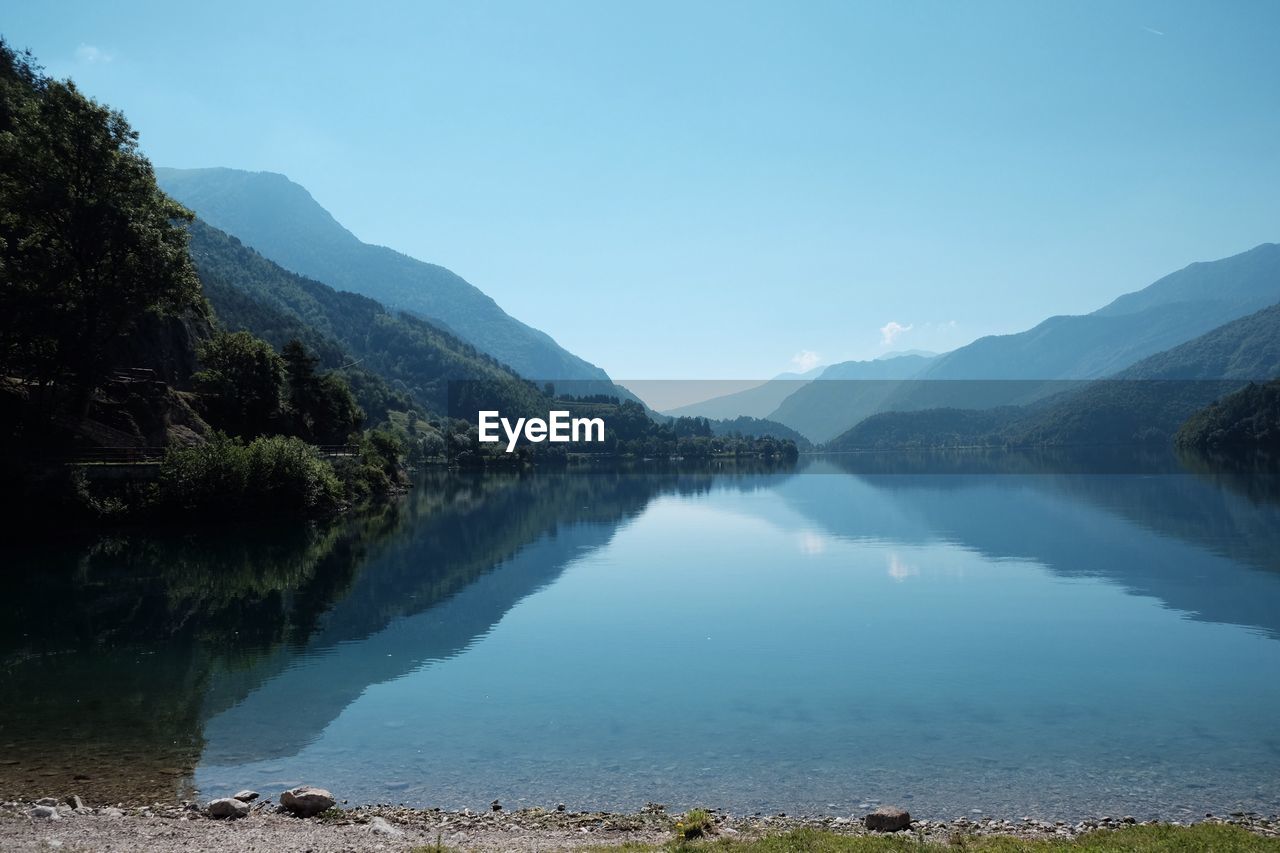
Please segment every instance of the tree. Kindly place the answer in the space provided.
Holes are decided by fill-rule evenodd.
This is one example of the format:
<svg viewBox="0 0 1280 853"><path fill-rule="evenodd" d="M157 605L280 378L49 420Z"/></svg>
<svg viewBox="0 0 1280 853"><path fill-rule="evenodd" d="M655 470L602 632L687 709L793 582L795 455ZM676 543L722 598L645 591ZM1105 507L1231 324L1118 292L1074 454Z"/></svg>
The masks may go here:
<svg viewBox="0 0 1280 853"><path fill-rule="evenodd" d="M286 344L282 353L289 386L289 404L294 422L294 432L307 440L322 444L344 444L363 422L364 414L356 402L348 384L339 376L332 372L323 375L317 374L318 359L311 355L300 341L294 340Z"/></svg>
<svg viewBox="0 0 1280 853"><path fill-rule="evenodd" d="M218 427L234 435L249 438L274 432L281 419L285 379L285 362L269 344L247 332L220 333L200 345L198 353L203 369L193 377L197 390L203 395L210 420Z"/></svg>
<svg viewBox="0 0 1280 853"><path fill-rule="evenodd" d="M0 40L0 367L47 388L66 382L72 391L69 407L82 415L95 388L114 367L103 357L111 343L129 332L145 311L175 311L201 304L199 283L187 251L187 235L183 225L192 214L158 190L150 163L137 149L137 136L122 115L82 95L72 82L46 78L28 54L18 54Z"/></svg>

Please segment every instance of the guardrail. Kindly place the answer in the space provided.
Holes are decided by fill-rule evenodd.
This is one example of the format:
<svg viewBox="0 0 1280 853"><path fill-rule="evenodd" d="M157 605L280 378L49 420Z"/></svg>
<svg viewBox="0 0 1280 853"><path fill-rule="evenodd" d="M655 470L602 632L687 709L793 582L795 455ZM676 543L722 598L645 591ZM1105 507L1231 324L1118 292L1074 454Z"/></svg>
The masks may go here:
<svg viewBox="0 0 1280 853"><path fill-rule="evenodd" d="M54 455L50 460L75 465L88 465L156 464L162 460L168 448L161 446L131 446L129 447L107 447L85 448ZM312 445L318 454L327 458L353 457L358 454L359 448L355 445Z"/></svg>

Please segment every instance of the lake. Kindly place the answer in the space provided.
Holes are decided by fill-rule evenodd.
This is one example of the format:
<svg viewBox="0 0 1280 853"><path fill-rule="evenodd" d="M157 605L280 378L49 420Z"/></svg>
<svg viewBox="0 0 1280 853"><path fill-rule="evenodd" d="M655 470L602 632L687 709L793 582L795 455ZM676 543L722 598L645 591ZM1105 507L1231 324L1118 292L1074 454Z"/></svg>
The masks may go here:
<svg viewBox="0 0 1280 853"><path fill-rule="evenodd" d="M650 470L428 475L396 506L330 523L181 533L119 532L1 550L8 603L0 617L0 781L4 797L78 793L93 801L222 796L247 786L271 795L300 782L322 784L346 800L479 809L490 803L632 810L652 800L677 808L703 804L739 812L850 814L880 803L902 804L921 817L1130 815L1176 819L1241 810L1280 812L1280 492L1273 477L1160 464L1147 468L984 457L907 463L887 458L810 458L787 470Z"/></svg>

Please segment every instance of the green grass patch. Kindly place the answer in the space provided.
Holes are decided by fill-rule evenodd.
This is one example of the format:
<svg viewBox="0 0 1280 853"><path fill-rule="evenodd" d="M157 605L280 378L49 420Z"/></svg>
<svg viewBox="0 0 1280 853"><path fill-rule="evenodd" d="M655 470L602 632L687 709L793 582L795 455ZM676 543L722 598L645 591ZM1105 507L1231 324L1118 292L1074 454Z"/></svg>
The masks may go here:
<svg viewBox="0 0 1280 853"><path fill-rule="evenodd" d="M714 828L714 821L710 814L704 809L697 808L690 810L677 821L674 827L675 836L678 841L686 841L705 837L711 834Z"/></svg>

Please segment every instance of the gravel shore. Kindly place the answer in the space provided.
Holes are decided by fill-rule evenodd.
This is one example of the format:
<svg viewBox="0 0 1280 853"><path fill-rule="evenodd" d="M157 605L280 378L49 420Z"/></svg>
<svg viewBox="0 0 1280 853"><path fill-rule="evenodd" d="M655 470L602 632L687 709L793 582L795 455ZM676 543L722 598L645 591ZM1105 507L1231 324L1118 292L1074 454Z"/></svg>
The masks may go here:
<svg viewBox="0 0 1280 853"><path fill-rule="evenodd" d="M456 849L480 851L547 851L630 842L659 843L670 839L676 816L655 805L630 814L532 809L517 811L460 812L380 806L333 810L309 819L294 817L268 801L253 804L247 817L229 820L209 818L200 804L189 803L127 808L54 805L46 799L43 806L29 802L0 803L0 849L20 851L59 849L79 851L147 850L198 853L205 851L308 851L312 853L407 850L437 843ZM1067 823L1026 819L912 821L911 835L943 843L960 834L1066 839L1098 828L1119 827L1136 821L1121 817ZM809 827L850 835L867 833L860 815L833 817L742 817L713 812L720 837L749 837ZM1263 836L1280 837L1280 817L1243 814L1204 817L1203 821L1235 824Z"/></svg>

